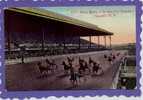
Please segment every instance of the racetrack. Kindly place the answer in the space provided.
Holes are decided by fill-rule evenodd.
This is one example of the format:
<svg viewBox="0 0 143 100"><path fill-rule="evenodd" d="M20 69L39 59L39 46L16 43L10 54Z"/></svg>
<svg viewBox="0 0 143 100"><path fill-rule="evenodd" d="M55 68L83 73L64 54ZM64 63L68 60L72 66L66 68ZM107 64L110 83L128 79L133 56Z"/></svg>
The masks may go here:
<svg viewBox="0 0 143 100"><path fill-rule="evenodd" d="M7 90L15 91L34 90L75 90L98 89L110 89L114 78L118 69L121 59L124 55L125 51L102 51L103 52L97 51L99 52L94 52L77 54L73 54L60 56L56 56L52 57L54 59L56 64L58 65L58 68L55 73L49 73L47 78L39 78L40 73L39 73L37 65L37 61L30 61L24 64L19 64L21 63L16 64L12 64L6 65L6 86ZM66 61L66 57L68 56L69 57L74 57L73 67L75 67L75 69L78 69L79 65L78 64L78 60L79 56L87 62L90 56L92 59L100 64L104 72L104 74L98 75L94 75L94 76L90 74L85 76L86 78L86 80L85 81L83 77L79 83L78 81L78 86L74 87L72 85L69 79L69 77L68 75L64 75L63 65L61 65L62 63L62 61ZM108 54L112 53L116 55L119 52L121 53L120 56L116 57L116 58L112 65L107 59L105 59L103 55L105 54L110 55ZM42 61L42 64L45 65L45 59L48 58L50 59L51 57L46 57L37 60Z"/></svg>

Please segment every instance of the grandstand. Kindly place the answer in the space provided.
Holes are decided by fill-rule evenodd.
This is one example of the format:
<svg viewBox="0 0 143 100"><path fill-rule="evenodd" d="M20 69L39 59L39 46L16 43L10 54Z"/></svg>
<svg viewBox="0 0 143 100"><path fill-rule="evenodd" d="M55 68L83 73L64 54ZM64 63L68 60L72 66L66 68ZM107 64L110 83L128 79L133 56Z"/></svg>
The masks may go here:
<svg viewBox="0 0 143 100"><path fill-rule="evenodd" d="M6 34L5 35L6 39L5 48L6 55L6 59L14 59L19 58L21 54L21 49L19 48L23 47L25 48L24 53L23 52L24 57L34 56L45 56L68 54L73 53L86 52L102 50L109 49L109 47L111 47L111 35L113 35L114 34L89 23L80 21L66 16L47 11L43 9L35 8L10 8L5 10L5 30ZM96 36L98 37L98 44L93 43L91 40L92 36ZM105 46L99 44L100 42L100 36L101 36L105 37ZM109 45L107 49L106 41L106 36L110 38L110 46ZM89 41L81 39L82 36L87 36L89 37Z"/></svg>

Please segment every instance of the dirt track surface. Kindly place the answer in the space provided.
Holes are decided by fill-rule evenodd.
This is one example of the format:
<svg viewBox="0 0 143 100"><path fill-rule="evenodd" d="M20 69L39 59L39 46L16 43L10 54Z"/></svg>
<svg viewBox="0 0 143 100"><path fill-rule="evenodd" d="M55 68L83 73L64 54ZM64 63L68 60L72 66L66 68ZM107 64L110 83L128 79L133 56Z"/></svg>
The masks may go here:
<svg viewBox="0 0 143 100"><path fill-rule="evenodd" d="M73 67L78 68L78 58L79 56L83 59L87 61L88 61L89 57L93 58L92 59L100 64L104 72L104 74L98 75L94 75L94 76L90 74L88 75L86 75L86 79L85 81L82 77L80 83L78 80L78 86L74 87L72 85L69 79L71 77L67 75L64 75L63 65L61 65L62 63L62 61L66 61L66 57L64 56L63 58L63 56L55 58L55 62L58 66L58 68L55 73L49 73L47 78L39 78L40 73L39 73L37 65L36 66L37 62L31 62L23 64L19 64L7 65L6 68L6 89L9 90L16 91L16 90L20 91L27 90L75 90L98 89L110 89L114 78L118 69L121 59L125 53L120 51L120 56L116 57L115 62L114 60L113 64L109 63L104 57L103 55L105 54L109 55L111 52L112 51L107 51L103 52L99 52L87 54L77 55L72 56L74 57ZM112 52L112 53L116 55L117 53L117 51ZM44 64L44 60L39 60L42 61L43 66ZM70 55L65 55L68 56Z"/></svg>

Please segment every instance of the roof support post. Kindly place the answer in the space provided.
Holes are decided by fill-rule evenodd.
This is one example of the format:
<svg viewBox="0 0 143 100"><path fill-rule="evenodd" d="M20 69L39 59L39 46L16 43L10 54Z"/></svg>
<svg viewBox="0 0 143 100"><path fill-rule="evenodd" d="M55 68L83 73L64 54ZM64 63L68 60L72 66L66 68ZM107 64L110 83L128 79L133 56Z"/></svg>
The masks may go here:
<svg viewBox="0 0 143 100"><path fill-rule="evenodd" d="M45 48L44 44L45 34L43 27L42 30L42 49L41 47L42 51L43 53L44 51L44 46ZM44 53L41 54L44 56Z"/></svg>
<svg viewBox="0 0 143 100"><path fill-rule="evenodd" d="M111 34L109 37L110 45L110 49L112 45L111 42Z"/></svg>
<svg viewBox="0 0 143 100"><path fill-rule="evenodd" d="M98 36L98 41L97 45L98 43L98 47L99 49L100 41L100 36Z"/></svg>
<svg viewBox="0 0 143 100"><path fill-rule="evenodd" d="M65 40L63 44L64 46L64 50L65 48Z"/></svg>
<svg viewBox="0 0 143 100"><path fill-rule="evenodd" d="M91 36L89 36L89 40L90 44L89 43L89 48L91 48Z"/></svg>
<svg viewBox="0 0 143 100"><path fill-rule="evenodd" d="M20 53L21 59L21 63L24 63L24 61L25 49L26 49L25 46L21 46L23 47L20 47Z"/></svg>
<svg viewBox="0 0 143 100"><path fill-rule="evenodd" d="M63 46L65 50L65 35L64 37Z"/></svg>
<svg viewBox="0 0 143 100"><path fill-rule="evenodd" d="M106 36L104 36L104 41L105 47L106 49Z"/></svg>
<svg viewBox="0 0 143 100"><path fill-rule="evenodd" d="M81 48L81 44L80 41L81 43L80 39L80 35L79 37L79 49Z"/></svg>

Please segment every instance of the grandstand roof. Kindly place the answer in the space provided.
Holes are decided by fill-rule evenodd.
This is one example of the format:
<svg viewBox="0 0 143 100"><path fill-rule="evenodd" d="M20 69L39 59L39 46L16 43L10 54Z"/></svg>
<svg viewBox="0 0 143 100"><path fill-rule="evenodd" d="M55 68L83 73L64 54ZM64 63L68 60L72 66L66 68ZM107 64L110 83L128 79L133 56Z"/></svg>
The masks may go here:
<svg viewBox="0 0 143 100"><path fill-rule="evenodd" d="M44 9L38 8L29 8L25 7L27 8L10 8L5 10L6 22L5 21L6 25L7 28L8 26L9 30L5 30L8 31L20 33L33 32L39 32L39 33L44 30L45 33L48 33L56 35L67 36L99 36L108 35L112 35L114 34L110 32L105 30L106 29L99 28L98 26L82 21L66 16L49 11ZM10 28L8 24L12 25L10 27ZM12 23L8 22L6 21L12 21L10 22Z"/></svg>

